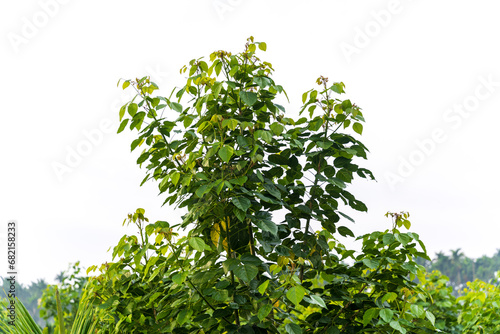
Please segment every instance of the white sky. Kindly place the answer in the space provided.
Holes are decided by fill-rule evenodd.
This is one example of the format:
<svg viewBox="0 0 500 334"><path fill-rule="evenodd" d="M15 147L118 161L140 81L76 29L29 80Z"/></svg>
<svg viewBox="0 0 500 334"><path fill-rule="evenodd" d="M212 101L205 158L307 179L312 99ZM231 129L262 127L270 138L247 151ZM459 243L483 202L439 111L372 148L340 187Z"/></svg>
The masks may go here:
<svg viewBox="0 0 500 334"><path fill-rule="evenodd" d="M165 96L184 79L177 71L191 59L209 55L214 50L241 51L247 37L266 42L269 50L259 56L275 65L275 81L284 86L292 101L284 106L291 115L296 115L303 92L315 86L315 80L320 74L345 83L349 98L363 108L367 122L361 139L370 150L369 161L359 163L375 172L378 182L359 181L349 189L369 207L369 214L354 214L356 225L345 223L359 234L390 227L390 221L382 215L387 211L410 211L413 231L419 233L431 254L461 247L467 256L492 255L499 247L500 226L496 213L499 186L497 149L500 100L500 60L498 7L494 1L254 1L246 0L160 1L129 1L26 0L0 3L2 128L0 134L0 234L4 255L7 220L16 219L19 225L18 248L20 281L25 284L42 277L53 283L56 274L78 259L85 267L110 260L109 247L115 245L123 234L136 232L121 225L126 214L142 206L150 220L178 221L180 214L160 205L164 201L153 182L139 188L144 172L135 163L138 152L130 153L131 132L116 134L119 108L128 95L116 87L118 79L151 75ZM81 161L73 160L73 167L59 179L53 168L53 163L67 164L69 152L84 149L88 141L85 133L93 133L95 141ZM6 255L0 257L0 274L7 272Z"/></svg>

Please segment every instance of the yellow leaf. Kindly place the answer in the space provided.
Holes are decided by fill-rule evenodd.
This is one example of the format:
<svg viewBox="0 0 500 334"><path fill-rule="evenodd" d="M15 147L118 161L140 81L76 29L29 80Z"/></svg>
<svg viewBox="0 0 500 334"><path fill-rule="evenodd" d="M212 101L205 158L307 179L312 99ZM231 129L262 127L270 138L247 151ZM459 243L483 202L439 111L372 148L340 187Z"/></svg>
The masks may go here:
<svg viewBox="0 0 500 334"><path fill-rule="evenodd" d="M222 220L218 223L214 224L214 225L211 231L211 239L214 245L218 248L222 239L222 245L226 251L227 253L228 251L228 246L227 239L221 236L220 229L220 225L225 232L226 230L226 221ZM228 217L227 220L229 219Z"/></svg>

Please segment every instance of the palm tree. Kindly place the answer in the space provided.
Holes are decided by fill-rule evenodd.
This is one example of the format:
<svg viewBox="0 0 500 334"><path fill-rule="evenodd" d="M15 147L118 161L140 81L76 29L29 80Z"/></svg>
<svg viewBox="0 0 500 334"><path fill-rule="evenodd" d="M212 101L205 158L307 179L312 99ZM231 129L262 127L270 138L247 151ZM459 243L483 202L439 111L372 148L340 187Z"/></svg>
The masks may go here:
<svg viewBox="0 0 500 334"><path fill-rule="evenodd" d="M461 248L459 248L455 250L451 250L451 254L450 263L452 267L453 273L455 274L454 277L457 290L458 289L460 289L462 285L462 260L464 259L464 255L462 251L461 253Z"/></svg>

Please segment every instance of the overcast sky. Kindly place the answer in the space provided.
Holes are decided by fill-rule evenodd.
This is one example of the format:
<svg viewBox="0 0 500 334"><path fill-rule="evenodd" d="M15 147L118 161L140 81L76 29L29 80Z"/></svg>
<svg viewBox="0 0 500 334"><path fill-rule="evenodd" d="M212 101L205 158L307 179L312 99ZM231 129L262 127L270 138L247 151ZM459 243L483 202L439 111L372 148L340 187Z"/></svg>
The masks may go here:
<svg viewBox="0 0 500 334"><path fill-rule="evenodd" d="M358 234L388 228L391 222L383 215L388 211L410 211L413 230L424 240L432 257L435 252L460 248L470 257L492 255L499 247L500 226L497 213L500 186L498 153L500 110L499 32L498 7L493 1L269 1L232 0L174 1L129 1L27 0L14 2L2 1L0 7L1 44L0 89L2 104L0 140L0 236L4 255L8 219L18 220L19 281L26 284L41 277L52 283L56 274L79 259L85 267L110 260L109 247L115 245L124 233L135 233L133 229L122 227L122 222L128 213L142 206L151 221L162 220L177 222L182 213L161 205L163 200L154 182L138 187L145 174L135 163L138 152L130 153L131 132L116 134L119 107L131 96L116 87L117 80L151 75L165 96L184 80L178 70L191 59L206 56L219 49L240 53L248 36L267 43L268 51L259 56L275 65L275 82L285 86L291 103L284 103L288 114L295 115L300 107L302 93L314 87L316 78L321 75L346 83L347 97L362 108L367 122L361 139L370 150L369 159L361 164L374 172L378 182L358 181L349 190L368 205L368 214L352 214L357 224L345 223ZM7 273L6 255L0 256L0 274Z"/></svg>

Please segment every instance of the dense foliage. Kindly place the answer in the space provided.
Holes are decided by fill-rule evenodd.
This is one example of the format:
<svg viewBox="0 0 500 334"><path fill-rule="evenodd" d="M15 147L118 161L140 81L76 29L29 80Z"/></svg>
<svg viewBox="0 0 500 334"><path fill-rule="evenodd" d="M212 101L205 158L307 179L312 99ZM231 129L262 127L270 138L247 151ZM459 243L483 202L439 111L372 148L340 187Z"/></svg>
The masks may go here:
<svg viewBox="0 0 500 334"><path fill-rule="evenodd" d="M201 58L192 60L180 71L187 74L186 84L168 97L156 96L158 86L147 77L123 82L122 87L136 90L137 95L120 109L120 132L128 128L138 133L130 148L144 147L136 162L148 173L142 182L155 181L166 203L187 210L180 223L161 220L151 223L140 207L123 221L137 227L138 235L124 235L113 249L113 262L90 267L88 271L97 271L84 287L77 312L73 306L83 282L74 287L74 277L60 287L67 296L55 301L61 334L71 326L71 333L329 333L494 333L500 330L500 291L497 286L478 281L470 282L462 297L456 298L447 278L436 271L427 275L420 261L429 260L423 242L411 231L408 212L386 213L391 220L391 228L356 237L349 228L349 210L367 211L367 206L346 189L355 177L373 179L372 173L358 165L358 160L366 159L367 149L356 137L362 133L364 119L360 108L348 99L340 99L346 87L341 82L330 84L326 77L317 78L318 88L303 93L299 119L292 119L275 99L286 91L272 79L273 66L255 56L257 51L266 51L267 45L250 37L243 52L234 55L223 50L211 54L208 62ZM19 318L24 327L12 330L0 319L0 327L8 333L42 332L26 313ZM361 245L361 252L348 249L339 241L339 236L356 238ZM44 305L48 307L52 293L49 288ZM63 314L76 314L74 322Z"/></svg>
<svg viewBox="0 0 500 334"><path fill-rule="evenodd" d="M150 225L141 208L129 216L129 221L139 226L139 236L124 236L112 253L119 261L104 264L90 289L106 316L101 324L106 332L119 331L144 333L158 331L181 333L201 332L298 333L304 332L327 333L370 331L433 331L434 316L424 309L412 308L407 299L419 290L412 280L423 268L414 261L417 256L427 257L421 241L415 233L403 233L398 229L410 226L407 214L392 214L394 228L358 237L363 244L361 255L347 249L338 241L337 236L355 236L345 224L352 220L344 211L349 208L365 212L367 207L345 188L356 177L373 179L371 172L356 165L355 158L366 158L366 147L352 135L341 130L362 134L364 120L361 109L350 101L337 98L344 93L344 83L328 84L328 78L320 77L317 81L319 88L304 92L302 111L308 115L295 120L286 116L283 107L274 101L278 93L287 94L272 78L273 66L255 56L258 49L265 51L266 45L250 38L243 52L235 55L222 51L213 52L208 63L201 58L192 60L181 72L189 74L186 85L168 97L154 96L157 86L147 78L124 81L123 88L132 87L137 93L135 98L120 109L120 132L127 127L140 133L130 147L146 146L136 162L149 171L145 179L158 182L160 193L167 195L165 202L188 210L179 226L162 220ZM186 236L176 238L175 227L190 228ZM186 95L189 101L184 106L179 103ZM346 258L355 261L353 265L344 264Z"/></svg>

